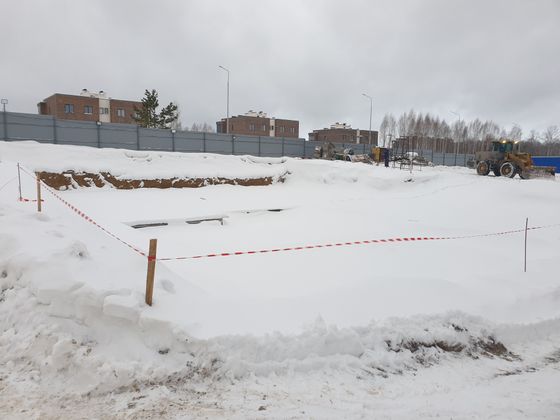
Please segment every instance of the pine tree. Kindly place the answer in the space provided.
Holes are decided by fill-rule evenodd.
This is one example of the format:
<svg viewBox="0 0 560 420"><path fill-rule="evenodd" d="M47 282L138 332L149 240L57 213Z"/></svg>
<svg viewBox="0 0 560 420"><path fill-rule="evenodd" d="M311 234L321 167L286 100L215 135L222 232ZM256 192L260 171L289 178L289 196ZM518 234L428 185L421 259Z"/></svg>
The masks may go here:
<svg viewBox="0 0 560 420"><path fill-rule="evenodd" d="M131 116L141 127L152 128L170 128L172 123L178 119L178 106L171 102L158 113L157 109L159 105L158 94L154 88L150 91L146 89L144 98L141 100L142 104L141 108L134 107L136 115Z"/></svg>

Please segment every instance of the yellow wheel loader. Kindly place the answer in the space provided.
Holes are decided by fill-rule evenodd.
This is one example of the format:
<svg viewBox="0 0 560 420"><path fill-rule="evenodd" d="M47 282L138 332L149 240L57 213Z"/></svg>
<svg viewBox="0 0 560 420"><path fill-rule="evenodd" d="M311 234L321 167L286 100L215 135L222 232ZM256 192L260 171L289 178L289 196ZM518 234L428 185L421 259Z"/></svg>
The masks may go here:
<svg viewBox="0 0 560 420"><path fill-rule="evenodd" d="M495 176L502 176L512 178L517 174L523 179L527 179L537 177L555 177L555 167L542 167L533 165L533 161L530 154L520 152L518 143L507 140L501 140L491 142L491 150L485 151L480 151L475 154L475 167L478 175L487 175L492 171Z"/></svg>

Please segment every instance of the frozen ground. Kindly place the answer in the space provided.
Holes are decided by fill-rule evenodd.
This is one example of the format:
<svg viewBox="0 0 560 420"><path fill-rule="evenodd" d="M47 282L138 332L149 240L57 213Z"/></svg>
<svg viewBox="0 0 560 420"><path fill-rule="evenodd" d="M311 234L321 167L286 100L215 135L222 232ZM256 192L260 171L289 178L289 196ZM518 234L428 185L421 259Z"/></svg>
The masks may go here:
<svg viewBox="0 0 560 420"><path fill-rule="evenodd" d="M285 183L264 187L217 186L176 190L130 190L84 188L57 193L117 236L145 251L150 238L158 238L158 257L166 258L400 237L475 235L522 229L527 216L532 227L559 224L560 192L559 182L479 177L467 169L435 167L411 173L397 169L339 162L137 152L0 142L0 415L11 418L110 417L221 418L560 418L560 401L560 226L529 231L527 273L523 273L523 233L440 241L370 244L235 256L157 262L154 307L143 304L147 260L80 217L44 191L44 211L37 215L34 202L17 202L16 161L29 170L106 170L125 178L152 178L178 176L272 176L290 171ZM186 224L180 220L212 215L226 216L224 226L217 222ZM169 226L134 230L131 222L174 221ZM34 198L34 179L23 175L23 197ZM495 351L494 342L503 342L508 352Z"/></svg>

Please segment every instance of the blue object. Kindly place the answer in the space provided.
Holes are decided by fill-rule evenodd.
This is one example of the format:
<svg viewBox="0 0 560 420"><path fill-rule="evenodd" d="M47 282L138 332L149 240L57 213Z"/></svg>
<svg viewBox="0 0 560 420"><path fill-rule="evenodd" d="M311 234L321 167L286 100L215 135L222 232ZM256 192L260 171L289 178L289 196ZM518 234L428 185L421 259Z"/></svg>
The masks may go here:
<svg viewBox="0 0 560 420"><path fill-rule="evenodd" d="M554 166L556 169L556 173L560 173L560 156L551 156L541 157L543 156L537 157L533 156L532 158L534 166Z"/></svg>

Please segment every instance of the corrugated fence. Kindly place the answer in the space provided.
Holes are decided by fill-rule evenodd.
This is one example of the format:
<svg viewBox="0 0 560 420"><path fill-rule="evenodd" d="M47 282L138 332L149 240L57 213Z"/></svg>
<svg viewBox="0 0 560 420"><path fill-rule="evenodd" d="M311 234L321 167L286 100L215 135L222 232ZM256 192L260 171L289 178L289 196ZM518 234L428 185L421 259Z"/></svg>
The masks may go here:
<svg viewBox="0 0 560 420"><path fill-rule="evenodd" d="M7 141L34 140L43 143L138 150L193 152L274 157L286 156L290 157L313 158L315 146L322 146L322 142L307 141L300 139L258 136L250 136L182 131L173 132L167 129L142 128L136 125L109 123L98 124L94 122L57 119L51 116L22 113L2 112L0 120L0 137ZM437 165L456 166L464 166L471 155L448 153L434 153L430 150L418 151L428 160ZM346 143L336 145L341 148L352 148L356 154L370 153L370 145Z"/></svg>

